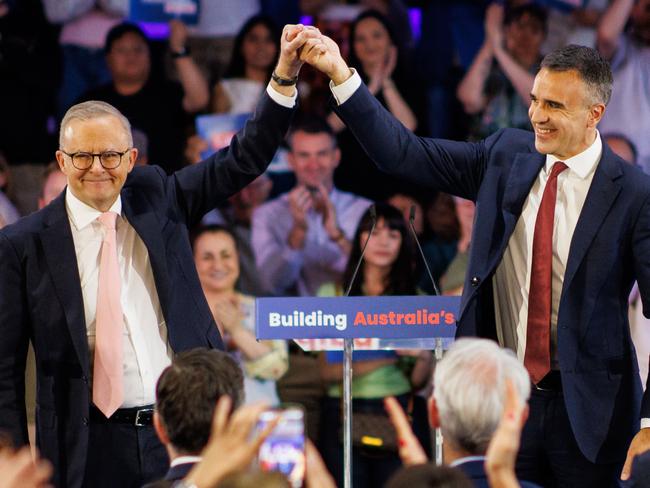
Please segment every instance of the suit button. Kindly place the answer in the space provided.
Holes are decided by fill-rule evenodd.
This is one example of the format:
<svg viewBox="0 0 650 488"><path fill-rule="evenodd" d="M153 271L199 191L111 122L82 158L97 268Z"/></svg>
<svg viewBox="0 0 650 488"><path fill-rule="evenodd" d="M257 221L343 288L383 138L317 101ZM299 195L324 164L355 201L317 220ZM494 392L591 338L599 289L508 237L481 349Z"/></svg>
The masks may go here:
<svg viewBox="0 0 650 488"><path fill-rule="evenodd" d="M88 384L88 377L86 376L82 376L82 381L87 384Z"/></svg>
<svg viewBox="0 0 650 488"><path fill-rule="evenodd" d="M83 417L82 421L85 426L87 426L89 423L89 421L87 417Z"/></svg>
<svg viewBox="0 0 650 488"><path fill-rule="evenodd" d="M477 287L480 283L480 278L476 276L475 276L471 278L470 283L472 287Z"/></svg>

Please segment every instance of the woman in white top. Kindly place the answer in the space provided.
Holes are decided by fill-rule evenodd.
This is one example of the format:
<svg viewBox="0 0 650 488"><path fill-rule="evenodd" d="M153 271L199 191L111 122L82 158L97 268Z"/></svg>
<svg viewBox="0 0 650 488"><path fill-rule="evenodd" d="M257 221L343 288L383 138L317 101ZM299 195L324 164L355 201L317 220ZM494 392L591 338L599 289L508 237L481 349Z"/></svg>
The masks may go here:
<svg viewBox="0 0 650 488"><path fill-rule="evenodd" d="M226 228L217 224L200 228L195 235L193 242L194 258L199 278L202 288L227 349L239 362L244 371L244 384L246 403L263 400L274 405L279 402L276 389L276 381L286 372L288 365L288 355L286 341L257 341L255 335L255 298L239 293L235 288L240 273L238 252L234 235Z"/></svg>
<svg viewBox="0 0 650 488"><path fill-rule="evenodd" d="M235 40L231 60L222 80L215 85L213 92L212 112L217 113L245 113L253 111L270 77L278 56L280 35L277 28L270 18L262 15L257 15L249 19L240 30Z"/></svg>

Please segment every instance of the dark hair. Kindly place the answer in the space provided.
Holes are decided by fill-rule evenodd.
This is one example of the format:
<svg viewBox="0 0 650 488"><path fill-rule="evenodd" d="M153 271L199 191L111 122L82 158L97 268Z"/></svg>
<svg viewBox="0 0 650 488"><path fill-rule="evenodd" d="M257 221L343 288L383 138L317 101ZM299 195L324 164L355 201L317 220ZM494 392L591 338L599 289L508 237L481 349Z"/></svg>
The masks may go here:
<svg viewBox="0 0 650 488"><path fill-rule="evenodd" d="M280 33L276 25L271 18L265 15L255 15L247 20L240 30L235 38L230 62L224 73L223 78L240 78L245 76L245 67L246 63L242 52L242 48L244 40L251 30L258 25L264 25L270 31L271 37L276 47L276 60L279 55L280 49ZM270 78L275 65L275 60L269 67L267 75Z"/></svg>
<svg viewBox="0 0 650 488"><path fill-rule="evenodd" d="M473 482L459 469L446 466L437 466L428 464L414 465L401 468L392 476L384 486L387 488L401 488L407 486L410 488L471 488L475 486Z"/></svg>
<svg viewBox="0 0 650 488"><path fill-rule="evenodd" d="M239 244L238 239L233 230L229 227L224 225L218 224L210 224L208 225L201 225L192 230L190 236L190 240L192 248L194 251L195 244L199 237L200 237L204 234L211 233L215 233L222 232L227 234L232 238L235 243L235 247L239 253Z"/></svg>
<svg viewBox="0 0 650 488"><path fill-rule="evenodd" d="M354 46L354 42L356 35L356 31L360 22L367 19L376 19L385 28L387 32L392 44L399 48L399 44L396 38L392 27L386 16L374 9L370 9L363 12L354 20L350 26L349 35L349 59L348 64L358 70L363 79L367 79L367 74L363 72L363 67L361 62L356 53ZM398 51L398 64L401 57Z"/></svg>
<svg viewBox="0 0 650 488"><path fill-rule="evenodd" d="M156 385L156 408L171 442L176 449L185 454L197 454L206 446L209 437L214 409L219 398L224 395L229 395L233 402L233 410L243 402L243 373L236 361L225 352L219 350L203 348L197 348L177 354L170 365L162 373Z"/></svg>
<svg viewBox="0 0 650 488"><path fill-rule="evenodd" d="M542 26L544 32L547 33L547 11L539 5L532 3L525 4L512 8L507 8L504 17L504 25L508 25L520 19L525 15L528 15L539 22Z"/></svg>
<svg viewBox="0 0 650 488"><path fill-rule="evenodd" d="M296 132L304 132L308 134L317 134L326 133L332 141L334 147L337 145L337 141L336 136L330 125L322 118L314 115L309 115L303 114L296 118L292 124L287 134L286 139L289 148L292 149L292 139Z"/></svg>
<svg viewBox="0 0 650 488"><path fill-rule="evenodd" d="M402 238L401 246L396 259L393 264L384 287L383 295L412 295L416 293L416 278L414 272L414 258L413 248L407 226L402 214L396 207L383 202L375 204L377 223L382 220L389 229L399 231ZM345 289L349 286L356 264L360 258L362 249L361 234L369 231L372 225L371 211L369 208L361 218L353 239L351 253L343 277L343 285ZM350 295L355 296L363 295L361 287L363 282L364 265L363 263L351 289Z"/></svg>
<svg viewBox="0 0 650 488"><path fill-rule="evenodd" d="M128 22L123 22L111 28L107 34L104 49L105 54L107 54L111 51L113 44L125 35L129 33L137 34L147 45L150 51L150 46L149 41L145 34L140 27L135 24Z"/></svg>
<svg viewBox="0 0 650 488"><path fill-rule="evenodd" d="M612 88L613 78L610 65L599 53L596 49L572 44L567 46L562 47L546 55L542 61L541 68L545 68L551 71L563 72L573 70L577 71L583 81L587 84L590 94L593 103L603 103L607 105L610 99Z"/></svg>

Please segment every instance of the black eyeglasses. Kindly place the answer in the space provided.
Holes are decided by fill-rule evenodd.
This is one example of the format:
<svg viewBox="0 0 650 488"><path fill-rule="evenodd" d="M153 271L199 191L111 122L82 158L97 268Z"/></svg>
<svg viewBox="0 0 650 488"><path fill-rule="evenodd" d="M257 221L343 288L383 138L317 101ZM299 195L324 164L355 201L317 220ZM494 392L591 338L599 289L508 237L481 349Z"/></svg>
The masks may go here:
<svg viewBox="0 0 650 488"><path fill-rule="evenodd" d="M73 165L76 169L83 170L89 169L92 165L95 157L98 157L103 168L108 169L116 169L121 163L122 157L132 149L128 147L124 152L112 151L106 151L99 153L79 152L71 153L61 150L62 153L70 157Z"/></svg>

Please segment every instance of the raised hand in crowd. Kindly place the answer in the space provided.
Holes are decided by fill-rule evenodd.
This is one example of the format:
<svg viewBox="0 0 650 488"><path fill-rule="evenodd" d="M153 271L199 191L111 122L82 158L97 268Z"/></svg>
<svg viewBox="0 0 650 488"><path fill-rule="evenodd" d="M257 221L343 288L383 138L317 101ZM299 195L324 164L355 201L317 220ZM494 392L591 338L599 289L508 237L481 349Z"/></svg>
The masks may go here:
<svg viewBox="0 0 650 488"><path fill-rule="evenodd" d="M305 474L305 484L306 488L337 488L334 479L327 469L321 455L311 441L307 438L305 446L306 469Z"/></svg>
<svg viewBox="0 0 650 488"><path fill-rule="evenodd" d="M504 403L504 411L498 426L488 446L485 463L486 472L492 488L516 488L520 486L515 473L515 463L520 443L521 433L527 417L527 410L526 403L521 401L511 379L506 379L506 395Z"/></svg>
<svg viewBox="0 0 650 488"><path fill-rule="evenodd" d="M27 446L17 450L8 447L0 449L0 488L38 488L50 486L49 483L52 473L52 468L50 462L38 458L34 459L30 448Z"/></svg>
<svg viewBox="0 0 650 488"><path fill-rule="evenodd" d="M228 396L222 396L218 401L213 418L212 429L209 441L202 453L202 460L190 472L186 478L188 484L193 484L198 488L205 488L214 487L228 475L248 469L263 442L277 425L279 417L266 425L263 431L255 437L251 437L260 415L269 406L262 403L243 406L239 408L231 414L232 401Z"/></svg>
<svg viewBox="0 0 650 488"><path fill-rule="evenodd" d="M369 73L370 79L368 86L369 91L375 96L381 88L388 84L392 83L392 75L396 67L398 54L397 47L393 45L389 49L383 63L379 63L372 67L372 72Z"/></svg>
<svg viewBox="0 0 650 488"><path fill-rule="evenodd" d="M404 465L408 466L427 463L428 461L426 454L415 435L405 412L397 400L393 396L385 398L384 402L385 408L389 416L391 422L395 428L397 434L399 455Z"/></svg>

